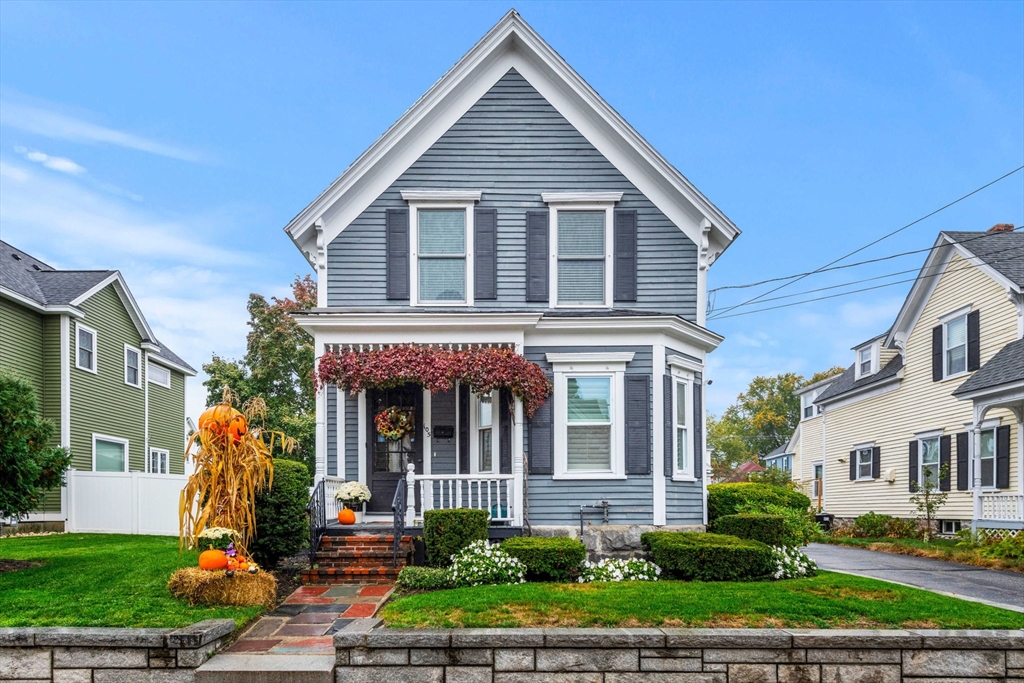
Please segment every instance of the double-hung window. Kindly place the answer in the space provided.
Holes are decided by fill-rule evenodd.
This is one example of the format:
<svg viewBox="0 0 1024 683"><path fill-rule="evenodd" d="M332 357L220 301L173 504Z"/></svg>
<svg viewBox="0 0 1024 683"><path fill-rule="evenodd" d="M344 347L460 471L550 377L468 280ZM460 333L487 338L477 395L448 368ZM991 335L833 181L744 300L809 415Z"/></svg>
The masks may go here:
<svg viewBox="0 0 1024 683"><path fill-rule="evenodd" d="M163 367L150 362L147 366L147 371L148 381L163 387L168 388L171 386L171 375L169 370Z"/></svg>
<svg viewBox="0 0 1024 683"><path fill-rule="evenodd" d="M141 353L138 349L125 345L124 350L124 380L125 384L135 387L141 387L141 376L140 372L141 366Z"/></svg>
<svg viewBox="0 0 1024 683"><path fill-rule="evenodd" d="M467 210L460 209L421 209L416 212L418 223L417 237L418 283L418 300L422 303L435 303L439 302L466 303L467 296Z"/></svg>
<svg viewBox="0 0 1024 683"><path fill-rule="evenodd" d="M856 450L856 472L858 480L865 479L872 479L873 448L870 445L865 447L858 447Z"/></svg>
<svg viewBox="0 0 1024 683"><path fill-rule="evenodd" d="M120 438L93 434L93 471L102 472L127 472L128 441Z"/></svg>
<svg viewBox="0 0 1024 683"><path fill-rule="evenodd" d="M864 376L872 374L873 357L873 347L868 347L860 350L858 362L859 362L860 375Z"/></svg>
<svg viewBox="0 0 1024 683"><path fill-rule="evenodd" d="M919 438L919 491L927 487L933 490L939 490L940 468L940 436Z"/></svg>
<svg viewBox="0 0 1024 683"><path fill-rule="evenodd" d="M97 373L97 335L96 331L79 323L76 323L76 367L93 373Z"/></svg>
<svg viewBox="0 0 1024 683"><path fill-rule="evenodd" d="M557 211L557 305L605 305L606 262L606 211Z"/></svg>
<svg viewBox="0 0 1024 683"><path fill-rule="evenodd" d="M814 416L815 407L813 402L817 395L817 392L810 392L801 395L802 415L802 419L808 419Z"/></svg>
<svg viewBox="0 0 1024 683"><path fill-rule="evenodd" d="M495 455L498 451L498 421L500 417L495 404L497 392L490 393L473 396L474 411L472 428L475 432L475 438L472 444L472 473L494 473L496 469L496 459Z"/></svg>
<svg viewBox="0 0 1024 683"><path fill-rule="evenodd" d="M567 376L566 380L567 470L602 472L612 472L612 376Z"/></svg>
<svg viewBox="0 0 1024 683"><path fill-rule="evenodd" d="M169 474L169 452L163 449L151 448L146 460L146 472L158 474Z"/></svg>
<svg viewBox="0 0 1024 683"><path fill-rule="evenodd" d="M674 383L674 437L675 441L674 450L675 475L692 476L692 461L690 453L690 442L688 426L689 403L687 396L689 385L687 381L676 379Z"/></svg>
<svg viewBox="0 0 1024 683"><path fill-rule="evenodd" d="M944 376L948 377L966 372L967 366L967 314L956 317L943 323L943 340Z"/></svg>
<svg viewBox="0 0 1024 683"><path fill-rule="evenodd" d="M996 433L995 429L984 429L979 433L980 448L979 459L981 486L984 488L995 488L996 484L995 473L996 469L995 465L996 455Z"/></svg>

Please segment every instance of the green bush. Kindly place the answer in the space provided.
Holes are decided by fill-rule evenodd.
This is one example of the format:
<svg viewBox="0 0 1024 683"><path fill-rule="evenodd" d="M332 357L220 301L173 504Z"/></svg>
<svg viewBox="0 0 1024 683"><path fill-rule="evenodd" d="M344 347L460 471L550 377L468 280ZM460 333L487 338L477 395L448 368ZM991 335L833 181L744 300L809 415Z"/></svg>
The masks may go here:
<svg viewBox="0 0 1024 683"><path fill-rule="evenodd" d="M256 496L255 506L256 530L255 538L249 547L249 552L257 563L267 569L272 569L283 559L294 555L307 544L309 529L306 508L309 498L308 471L304 463L290 460L274 459L273 486Z"/></svg>
<svg viewBox="0 0 1024 683"><path fill-rule="evenodd" d="M488 514L485 510L461 509L425 511L423 532L428 564L437 567L450 566L452 556L475 540L488 540Z"/></svg>
<svg viewBox="0 0 1024 683"><path fill-rule="evenodd" d="M580 541L566 537L515 537L504 541L501 546L508 554L519 559L526 565L528 579L532 581L565 581L575 579L579 574L580 567L586 556L586 546Z"/></svg>
<svg viewBox="0 0 1024 683"><path fill-rule="evenodd" d="M450 571L446 568L414 566L407 566L401 570L396 581L396 586L401 589L408 590L439 590L451 587L451 578Z"/></svg>
<svg viewBox="0 0 1024 683"><path fill-rule="evenodd" d="M1017 536L1008 536L997 542L983 546L981 551L984 556L994 558L1019 561L1024 561L1024 533L1018 532Z"/></svg>
<svg viewBox="0 0 1024 683"><path fill-rule="evenodd" d="M916 538L918 534L916 523L912 520L907 520L884 514L870 512L855 518L852 533L854 537L863 538Z"/></svg>
<svg viewBox="0 0 1024 683"><path fill-rule="evenodd" d="M771 546L790 545L785 542L786 538L785 518L779 515L760 513L748 513L744 512L720 517L712 521L708 526L708 531L717 534L730 535L745 539L756 540Z"/></svg>
<svg viewBox="0 0 1024 683"><path fill-rule="evenodd" d="M746 504L772 504L804 511L810 508L810 499L803 493L782 487L753 483L723 483L708 486L708 509L709 519L713 520L726 515L735 514L742 511L740 507Z"/></svg>
<svg viewBox="0 0 1024 683"><path fill-rule="evenodd" d="M780 544L790 547L799 547L813 541L821 536L821 530L813 514L807 509L799 509L767 503L747 503L740 506L740 513L766 514L782 517L784 533Z"/></svg>
<svg viewBox="0 0 1024 683"><path fill-rule="evenodd" d="M742 581L755 580L767 577L773 568L773 556L771 547L758 541L710 533L686 532L648 532L641 535L642 545L650 554L654 562L665 571L680 579L707 581Z"/></svg>

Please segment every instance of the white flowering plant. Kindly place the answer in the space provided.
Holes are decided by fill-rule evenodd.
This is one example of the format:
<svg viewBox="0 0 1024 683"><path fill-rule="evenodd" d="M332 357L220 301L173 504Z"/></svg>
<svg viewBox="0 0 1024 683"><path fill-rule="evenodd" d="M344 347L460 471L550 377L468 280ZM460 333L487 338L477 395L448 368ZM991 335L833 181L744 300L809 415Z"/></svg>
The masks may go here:
<svg viewBox="0 0 1024 683"><path fill-rule="evenodd" d="M790 548L782 546L772 546L773 564L772 578L776 580L809 577L816 575L818 566L798 548Z"/></svg>
<svg viewBox="0 0 1024 683"><path fill-rule="evenodd" d="M509 554L496 545L490 545L486 540L476 540L452 556L452 563L449 569L451 586L455 587L484 585L525 583L527 567L523 562Z"/></svg>
<svg viewBox="0 0 1024 683"><path fill-rule="evenodd" d="M339 485L334 495L335 500L351 505L359 505L371 499L371 493L367 486L357 481L348 481Z"/></svg>
<svg viewBox="0 0 1024 683"><path fill-rule="evenodd" d="M662 572L661 568L652 562L639 558L631 558L629 559L603 559L596 563L585 561L581 566L577 583L586 583L597 581L619 582L624 581L657 581Z"/></svg>
<svg viewBox="0 0 1024 683"><path fill-rule="evenodd" d="M199 535L200 543L209 547L207 549L227 550L235 539L236 531L228 528L227 527L206 527Z"/></svg>

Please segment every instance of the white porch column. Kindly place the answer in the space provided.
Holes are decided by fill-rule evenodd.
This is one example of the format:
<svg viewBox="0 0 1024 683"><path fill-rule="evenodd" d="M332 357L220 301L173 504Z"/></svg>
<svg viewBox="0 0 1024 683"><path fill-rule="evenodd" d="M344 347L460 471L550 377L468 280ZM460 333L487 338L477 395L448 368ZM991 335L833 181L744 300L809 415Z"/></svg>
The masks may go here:
<svg viewBox="0 0 1024 683"><path fill-rule="evenodd" d="M972 532L977 531L977 521L982 519L983 509L981 494L980 435L980 426L984 411L979 411L976 406L974 423L970 429L971 453L971 461L973 501Z"/></svg>
<svg viewBox="0 0 1024 683"><path fill-rule="evenodd" d="M415 463L408 463L407 467L406 482L406 526L413 526L415 519Z"/></svg>
<svg viewBox="0 0 1024 683"><path fill-rule="evenodd" d="M524 414L521 401L517 397L514 401L514 423L512 433L512 442L511 446L513 459L512 467L513 473L513 506L513 526L522 526L523 522L524 498L524 450L523 446ZM507 416L502 416L503 420Z"/></svg>
<svg viewBox="0 0 1024 683"><path fill-rule="evenodd" d="M326 474L326 454L327 442L326 425L327 403L327 392L325 386L317 392L315 404L315 419L316 423L315 440L315 472L314 482L320 481ZM315 340L316 348L322 349L323 345L319 343L319 340ZM320 355L315 358L314 367L319 363Z"/></svg>
<svg viewBox="0 0 1024 683"><path fill-rule="evenodd" d="M664 466L665 461L664 426L665 413L664 406L664 376L666 372L666 352L664 344L654 344L652 348L652 414L651 418L652 432L652 477L653 525L667 525L667 487ZM701 473L694 472L695 476L701 476Z"/></svg>

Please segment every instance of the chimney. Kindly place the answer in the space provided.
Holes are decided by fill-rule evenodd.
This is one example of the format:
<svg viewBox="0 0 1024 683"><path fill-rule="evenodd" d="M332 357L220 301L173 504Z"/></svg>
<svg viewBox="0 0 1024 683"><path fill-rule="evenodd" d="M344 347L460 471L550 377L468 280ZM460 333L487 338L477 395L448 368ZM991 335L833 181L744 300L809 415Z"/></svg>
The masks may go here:
<svg viewBox="0 0 1024 683"><path fill-rule="evenodd" d="M986 232L991 233L995 233L1010 232L1014 231L1014 225L1012 224L1001 223L993 226Z"/></svg>

